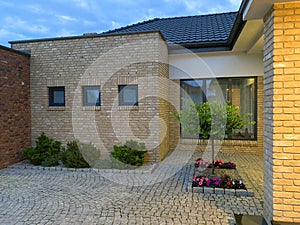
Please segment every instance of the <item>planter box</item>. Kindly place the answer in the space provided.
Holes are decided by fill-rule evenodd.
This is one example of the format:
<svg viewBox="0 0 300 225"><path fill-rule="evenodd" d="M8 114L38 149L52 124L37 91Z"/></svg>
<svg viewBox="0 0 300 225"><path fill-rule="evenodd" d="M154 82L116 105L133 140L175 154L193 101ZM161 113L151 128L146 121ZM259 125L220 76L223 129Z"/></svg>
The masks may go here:
<svg viewBox="0 0 300 225"><path fill-rule="evenodd" d="M225 193L226 195L235 196L236 192L235 193L235 189L225 189Z"/></svg>
<svg viewBox="0 0 300 225"><path fill-rule="evenodd" d="M193 192L196 193L201 193L202 195L203 191L203 187L193 187Z"/></svg>
<svg viewBox="0 0 300 225"><path fill-rule="evenodd" d="M236 192L236 196L248 196L248 191L244 189L236 189L235 192Z"/></svg>
<svg viewBox="0 0 300 225"><path fill-rule="evenodd" d="M227 189L221 188L203 187L193 187L191 188L193 192L194 193L203 194L212 194L221 195L238 196L243 196L254 197L254 193L252 190L238 189Z"/></svg>
<svg viewBox="0 0 300 225"><path fill-rule="evenodd" d="M203 193L208 194L213 194L214 192L214 188L210 187L204 187L203 189Z"/></svg>
<svg viewBox="0 0 300 225"><path fill-rule="evenodd" d="M215 188L215 194L220 195L224 195L225 192L223 188Z"/></svg>

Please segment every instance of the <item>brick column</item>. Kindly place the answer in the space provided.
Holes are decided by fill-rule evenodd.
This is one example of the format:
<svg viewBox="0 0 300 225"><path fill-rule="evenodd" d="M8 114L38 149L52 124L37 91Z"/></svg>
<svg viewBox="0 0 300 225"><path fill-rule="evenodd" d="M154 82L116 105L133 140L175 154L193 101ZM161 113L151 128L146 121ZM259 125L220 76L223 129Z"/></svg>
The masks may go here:
<svg viewBox="0 0 300 225"><path fill-rule="evenodd" d="M265 28L264 32L265 36L264 59L265 68L264 85L264 146L265 165L264 172L264 217L270 225L272 220L276 222L300 222L300 116L300 2L294 2L292 3L285 3L275 4L270 12L265 17Z"/></svg>

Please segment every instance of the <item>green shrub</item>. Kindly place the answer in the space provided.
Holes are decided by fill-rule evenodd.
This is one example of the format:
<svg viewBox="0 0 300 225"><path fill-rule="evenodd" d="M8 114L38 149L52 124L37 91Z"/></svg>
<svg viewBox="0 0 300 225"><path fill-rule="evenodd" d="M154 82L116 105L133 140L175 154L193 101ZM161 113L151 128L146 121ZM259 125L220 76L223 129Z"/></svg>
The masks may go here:
<svg viewBox="0 0 300 225"><path fill-rule="evenodd" d="M76 141L68 142L67 145L67 149L64 149L61 153L61 160L63 164L67 167L74 168L89 168L90 166L83 156L83 155L80 150L80 145L79 141L75 140Z"/></svg>
<svg viewBox="0 0 300 225"><path fill-rule="evenodd" d="M86 162L92 167L94 167L97 162L99 161L100 157L100 151L91 143L83 143L78 141L78 146Z"/></svg>
<svg viewBox="0 0 300 225"><path fill-rule="evenodd" d="M47 137L43 131L41 135L40 135L36 141L36 147L29 147L21 151L21 154L27 159L34 165L53 166L59 165L58 164L59 154L61 147L61 142L57 141L54 141L54 140Z"/></svg>
<svg viewBox="0 0 300 225"><path fill-rule="evenodd" d="M41 164L42 166L46 167L57 166L59 165L57 157L53 156L50 156L46 158Z"/></svg>
<svg viewBox="0 0 300 225"><path fill-rule="evenodd" d="M144 143L139 143L135 141L131 140L130 141L126 141L126 142L124 145L120 146L114 146L114 151L110 153L112 157L126 164L134 165L135 166L139 166L143 164L144 162L144 155L147 151Z"/></svg>

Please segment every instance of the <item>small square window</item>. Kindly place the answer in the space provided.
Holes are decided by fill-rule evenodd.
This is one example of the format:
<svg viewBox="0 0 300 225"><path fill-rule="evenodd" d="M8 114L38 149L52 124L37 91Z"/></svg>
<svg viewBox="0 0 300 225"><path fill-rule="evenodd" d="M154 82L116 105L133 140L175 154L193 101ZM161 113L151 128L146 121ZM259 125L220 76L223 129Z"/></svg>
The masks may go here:
<svg viewBox="0 0 300 225"><path fill-rule="evenodd" d="M49 87L49 106L65 106L65 87Z"/></svg>
<svg viewBox="0 0 300 225"><path fill-rule="evenodd" d="M101 105L100 94L100 86L83 86L83 106L99 106Z"/></svg>
<svg viewBox="0 0 300 225"><path fill-rule="evenodd" d="M118 86L119 96L119 105L122 106L138 106L138 85L120 85Z"/></svg>

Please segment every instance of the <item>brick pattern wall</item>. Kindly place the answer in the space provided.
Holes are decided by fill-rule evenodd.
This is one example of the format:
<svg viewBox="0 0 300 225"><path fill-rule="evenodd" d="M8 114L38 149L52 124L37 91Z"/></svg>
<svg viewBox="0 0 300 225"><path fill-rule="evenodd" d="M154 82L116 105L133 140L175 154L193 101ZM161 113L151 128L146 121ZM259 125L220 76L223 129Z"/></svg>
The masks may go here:
<svg viewBox="0 0 300 225"><path fill-rule="evenodd" d="M168 135L160 141L159 137L162 131L160 120L167 120L168 107L163 107L159 100L159 95L164 93L163 87L159 93L159 77L168 77L168 71L164 65L167 61L167 47L158 32L135 34L62 39L27 42L13 44L13 48L31 50L32 54L31 67L31 88L32 138L33 142L43 130L50 137L60 141L64 144L76 138L83 142L91 142L100 150L102 157L107 157L114 144L122 144L127 140L132 139L146 143L148 150L147 160L160 160L168 151ZM126 85L129 84L138 84L139 106L119 106L118 93L118 85ZM99 85L101 90L101 107L82 107L82 87L87 85ZM48 107L48 88L52 86L65 86L66 96L66 107Z"/></svg>
<svg viewBox="0 0 300 225"><path fill-rule="evenodd" d="M158 69L159 80L158 81L158 94L159 98L158 99L159 121L159 132L160 130L159 137L159 160L161 160L167 155L170 150L170 131L169 127L170 115L170 98L168 90L170 89L169 71L168 50L165 42L159 42L159 53L160 61Z"/></svg>
<svg viewBox="0 0 300 225"><path fill-rule="evenodd" d="M263 137L264 133L263 131L264 117L263 113L264 95L264 89L263 76L259 76L257 79L257 141L239 140L224 140L220 149L221 151L232 152L232 153L237 152L250 152L262 155L263 153ZM175 116L170 116L170 148L174 150L179 143L183 144L184 148L191 150L191 147L194 146L194 149L201 151L205 150L207 143L205 140L197 144L197 141L189 139L180 139L180 123L173 117ZM174 112L180 109L180 80L173 80L172 82L174 83L172 87L169 91L170 92L170 96L173 100L172 102L173 104L169 111Z"/></svg>
<svg viewBox="0 0 300 225"><path fill-rule="evenodd" d="M300 223L300 144L300 119L299 115L300 111L300 53L299 49L300 43L300 2L291 2L287 3L275 4L271 12L266 16L265 23L265 36L266 41L265 52L265 68L266 72L265 85L268 92L266 97L265 110L266 111L265 136L265 215L269 217L272 216L274 221L285 222L293 222Z"/></svg>
<svg viewBox="0 0 300 225"><path fill-rule="evenodd" d="M272 138L274 129L272 120L273 116L273 100L274 92L273 85L274 87L273 78L273 35L274 30L273 25L273 12L267 16L265 20L264 31L265 36L264 53L264 109L264 217L268 222L272 220L273 216L273 164L272 160L273 156L273 142Z"/></svg>
<svg viewBox="0 0 300 225"><path fill-rule="evenodd" d="M1 98L0 103L0 169L17 162L21 160L20 151L30 145L30 89L30 81L29 77L30 73L29 69L29 57L25 55L4 47L0 46L0 94Z"/></svg>

